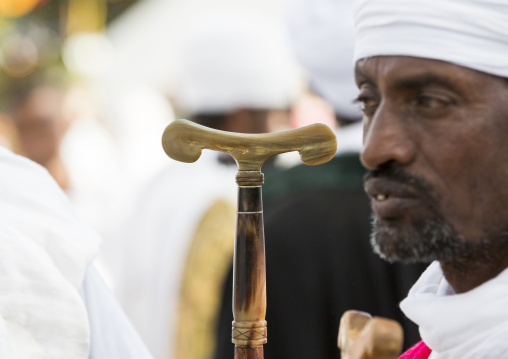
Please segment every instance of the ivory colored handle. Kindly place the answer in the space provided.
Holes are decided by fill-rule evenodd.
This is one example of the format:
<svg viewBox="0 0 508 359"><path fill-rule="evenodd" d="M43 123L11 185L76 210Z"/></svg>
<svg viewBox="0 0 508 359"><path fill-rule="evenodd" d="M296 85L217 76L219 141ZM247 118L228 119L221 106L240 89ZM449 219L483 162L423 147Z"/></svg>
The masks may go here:
<svg viewBox="0 0 508 359"><path fill-rule="evenodd" d="M341 358L346 359L396 359L402 351L403 339L403 333L401 325L393 320L377 317L371 317L368 313L351 310L344 313L341 319L338 338L338 345L341 350Z"/></svg>
<svg viewBox="0 0 508 359"><path fill-rule="evenodd" d="M174 120L164 131L162 141L164 150L169 157L182 162L194 162L199 158L203 149L209 149L224 152L233 156L238 163L239 171L259 171L265 160L277 154L294 151L298 151L303 162L308 165L317 165L329 161L335 154L337 145L335 135L331 129L322 124L315 124L292 130L275 133L263 134L251 134L235 133L211 129L186 120Z"/></svg>

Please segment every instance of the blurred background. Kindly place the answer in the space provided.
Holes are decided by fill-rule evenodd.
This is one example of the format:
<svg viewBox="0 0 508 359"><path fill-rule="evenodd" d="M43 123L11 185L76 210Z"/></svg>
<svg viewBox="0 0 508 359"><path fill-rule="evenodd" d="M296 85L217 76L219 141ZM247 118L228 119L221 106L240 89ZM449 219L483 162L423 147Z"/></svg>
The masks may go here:
<svg viewBox="0 0 508 359"><path fill-rule="evenodd" d="M142 73L144 66L120 69L119 64L125 64L120 44L130 40L108 32L111 26L124 23L130 12L136 13L135 6L145 5L135 0L1 0L0 7L0 140L2 144L46 167L71 199L80 215L103 234L128 211L132 193L157 171L165 160L160 147L160 136L164 127L174 118L172 107L166 94L156 88L147 77L133 75L136 71ZM139 48L139 56L153 57L153 49ZM143 21L138 18L128 25L143 29ZM123 91L116 91L121 85L113 83L115 77L122 78Z"/></svg>
<svg viewBox="0 0 508 359"><path fill-rule="evenodd" d="M406 282L399 291L399 278L371 252L368 241L370 211L362 186L363 169L358 159L361 148L361 112L352 102L357 92L353 79L352 59L353 41L349 0L0 0L0 144L43 165L67 194L80 216L104 237L102 253L95 264L156 359L224 359L232 357L230 277L235 226L235 165L218 156L202 156L196 165L175 163L162 152L161 139L164 128L175 118L185 118L222 130L253 133L280 131L320 122L326 124L338 133L339 147L334 160L317 172L300 164L295 152L263 166L265 177L264 194L267 241L268 284L268 319L273 342L267 345L265 358L337 358L336 333L342 311L355 308L399 319L394 291L406 294ZM292 311L287 298L298 308L299 320L288 331L286 321L277 319ZM379 309L377 296L390 298L384 311ZM353 281L339 274L356 272L363 280ZM371 278L386 273L386 277L374 289ZM313 337L304 347L297 333L307 336L310 330ZM349 258L351 251L362 253L353 264ZM296 208L304 219L294 221ZM395 290L372 292L379 287ZM283 236L277 229L289 227ZM368 304L357 298L371 298Z"/></svg>
<svg viewBox="0 0 508 359"><path fill-rule="evenodd" d="M223 248L215 258L215 280L209 281L211 261L205 257L198 262L209 265L200 278L212 289L204 295L199 292L207 320L198 319L187 330L213 331L223 280L231 259L234 228L234 209L235 185L217 177L211 186L213 173L228 173L226 178L235 179L233 166L215 168L208 178L208 187L200 189L200 177L188 172L189 167L175 166L162 150L161 136L165 127L176 118L202 117L210 127L239 132L271 132L305 125L310 113L313 122L334 124L333 111L323 100L305 91L305 76L290 50L286 32L284 0L55 0L0 0L0 144L44 166L70 198L79 215L103 236L102 252L95 264L156 358L165 358L176 350L179 357L191 358L190 351L202 352L201 357L210 356L212 336L205 334L206 344L175 348L172 325L178 305L183 272L192 240L180 233L190 232L210 203L202 201L205 195L211 200L227 198L227 210L220 210L228 229L218 244L204 238L210 249ZM293 165L298 156L290 156L280 162L285 166ZM229 125L218 126L219 112L224 115ZM221 9L234 9L235 13L221 13ZM195 318L197 311L192 309L187 316Z"/></svg>
<svg viewBox="0 0 508 359"><path fill-rule="evenodd" d="M47 168L70 197L79 213L103 235L122 220L132 207L135 194L170 161L161 150L160 139L163 129L174 118L186 117L185 108L178 105L178 92L182 87L181 60L178 56L185 40L182 29L199 26L195 19L196 14L222 7L232 6L258 10L283 21L284 0L231 1L225 0L1 0L0 5L0 143L18 153L25 155ZM302 114L309 109L309 101L315 101L323 110L323 122L331 121L329 109L319 100L306 98L301 107ZM295 79L295 96L300 96L300 89L304 88L303 78ZM301 121L306 116L293 115L294 121Z"/></svg>

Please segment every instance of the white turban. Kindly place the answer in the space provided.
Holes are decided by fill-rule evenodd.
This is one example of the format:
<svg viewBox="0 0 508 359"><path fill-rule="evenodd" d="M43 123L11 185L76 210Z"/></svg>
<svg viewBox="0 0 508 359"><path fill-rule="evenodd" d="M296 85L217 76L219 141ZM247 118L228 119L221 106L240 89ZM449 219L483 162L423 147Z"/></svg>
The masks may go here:
<svg viewBox="0 0 508 359"><path fill-rule="evenodd" d="M487 73L508 78L508 0L357 0L354 9L356 34L355 63L358 59L374 56L388 55L411 56L445 61Z"/></svg>
<svg viewBox="0 0 508 359"><path fill-rule="evenodd" d="M354 31L351 13L352 0L292 0L287 2L287 10L291 44L298 60L308 72L311 88L333 106L335 113L346 118L357 119L361 118L361 114L357 105L352 103L358 91L355 83L353 65L351 61L354 48Z"/></svg>
<svg viewBox="0 0 508 359"><path fill-rule="evenodd" d="M175 55L180 64L175 105L189 114L227 112L240 108L254 108L275 109L289 108L297 96L302 84L300 70L290 51L288 42L281 20L269 14L252 9L231 8L227 7L199 13L189 20L186 28L181 29L181 49Z"/></svg>

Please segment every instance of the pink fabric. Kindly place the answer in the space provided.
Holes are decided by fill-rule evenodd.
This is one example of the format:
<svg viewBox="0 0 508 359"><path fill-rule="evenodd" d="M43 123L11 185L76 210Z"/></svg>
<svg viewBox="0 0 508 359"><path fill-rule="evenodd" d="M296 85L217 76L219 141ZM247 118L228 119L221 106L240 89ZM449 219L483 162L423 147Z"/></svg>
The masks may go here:
<svg viewBox="0 0 508 359"><path fill-rule="evenodd" d="M427 347L425 343L422 341L420 341L401 355L398 359L426 359L430 356L431 352L431 349Z"/></svg>

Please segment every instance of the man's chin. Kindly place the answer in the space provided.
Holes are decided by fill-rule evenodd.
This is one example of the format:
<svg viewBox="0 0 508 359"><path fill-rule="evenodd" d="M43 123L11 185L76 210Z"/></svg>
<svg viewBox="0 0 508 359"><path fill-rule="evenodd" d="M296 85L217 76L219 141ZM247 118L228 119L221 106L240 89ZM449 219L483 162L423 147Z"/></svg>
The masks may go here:
<svg viewBox="0 0 508 359"><path fill-rule="evenodd" d="M438 258L434 253L422 253L422 249L418 249L418 244L411 239L405 236L395 235L390 234L388 231L374 231L371 236L371 244L375 253L385 260L392 263L394 262L411 263L429 263Z"/></svg>
<svg viewBox="0 0 508 359"><path fill-rule="evenodd" d="M451 226L439 218L412 221L411 223L401 223L384 221L374 217L372 223L371 243L375 252L384 259L390 262L415 263L429 263L435 260L448 260L462 256L465 252L464 242Z"/></svg>

